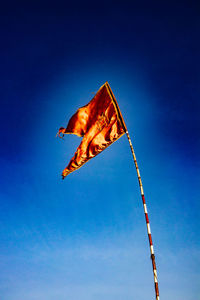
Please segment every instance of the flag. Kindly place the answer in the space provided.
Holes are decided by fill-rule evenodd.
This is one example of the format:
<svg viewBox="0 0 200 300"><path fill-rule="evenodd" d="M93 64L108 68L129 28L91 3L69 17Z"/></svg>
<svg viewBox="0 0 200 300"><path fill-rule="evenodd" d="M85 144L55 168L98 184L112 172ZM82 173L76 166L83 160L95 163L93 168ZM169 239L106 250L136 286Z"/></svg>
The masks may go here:
<svg viewBox="0 0 200 300"><path fill-rule="evenodd" d="M108 83L106 82L98 91L91 101L86 105L78 109L76 113L72 116L66 128L61 127L58 132L59 138L61 134L75 134L83 138L81 143L77 149L73 157L70 161L67 167L63 170L62 175L63 179L69 174L79 168L89 160L94 157L122 136L126 131L126 127L124 122L116 100Z"/></svg>

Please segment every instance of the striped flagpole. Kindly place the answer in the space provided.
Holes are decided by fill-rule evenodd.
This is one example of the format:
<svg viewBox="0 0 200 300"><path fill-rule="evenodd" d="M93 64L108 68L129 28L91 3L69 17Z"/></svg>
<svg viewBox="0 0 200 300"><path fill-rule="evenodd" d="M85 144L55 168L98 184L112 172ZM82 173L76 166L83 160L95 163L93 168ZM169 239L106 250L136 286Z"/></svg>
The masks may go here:
<svg viewBox="0 0 200 300"><path fill-rule="evenodd" d="M152 263L154 280L155 288L156 300L159 300L159 290L158 286L157 273L155 259L154 250L153 245L151 232L150 227L149 219L148 215L146 202L145 200L142 182L139 169L138 166L135 153L133 147L128 131L126 129L126 133L130 146L134 161L137 173L140 189L143 205L146 223L148 236L150 248L151 257Z"/></svg>
<svg viewBox="0 0 200 300"><path fill-rule="evenodd" d="M150 226L148 215L146 202L145 200L142 182L137 162L136 157L131 140L125 123L117 102L113 93L107 81L105 84L108 91L110 95L118 115L118 118L120 121L128 138L128 139L133 157L137 173L140 189L143 205L145 216L146 223L148 236L150 248L151 258L152 262L153 272L155 287L156 300L159 300L159 291L158 286L157 273L155 259L154 251Z"/></svg>

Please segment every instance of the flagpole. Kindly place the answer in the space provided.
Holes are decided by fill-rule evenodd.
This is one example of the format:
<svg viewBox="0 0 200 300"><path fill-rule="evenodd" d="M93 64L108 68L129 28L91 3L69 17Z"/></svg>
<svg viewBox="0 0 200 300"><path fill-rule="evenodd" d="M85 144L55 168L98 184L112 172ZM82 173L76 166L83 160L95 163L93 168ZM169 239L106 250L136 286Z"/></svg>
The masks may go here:
<svg viewBox="0 0 200 300"><path fill-rule="evenodd" d="M151 232L149 219L148 215L146 202L145 199L143 187L141 178L140 173L137 162L136 157L131 140L129 134L128 130L126 128L126 133L130 146L134 161L134 162L136 169L138 180L140 188L141 195L143 204L144 211L146 223L148 236L150 249L152 263L154 280L155 290L156 300L159 300L159 290L158 285L157 272L155 260L154 249L153 245Z"/></svg>
<svg viewBox="0 0 200 300"><path fill-rule="evenodd" d="M158 285L157 272L155 260L154 249L153 245L149 219L147 209L142 182L135 153L133 147L127 128L124 120L119 108L118 104L112 91L107 81L105 84L109 94L110 94L112 100L115 108L117 112L118 118L127 136L130 146L133 157L134 162L136 169L142 199L145 218L147 229L148 236L150 249L152 264L154 280L154 281L156 300L159 300L159 290Z"/></svg>

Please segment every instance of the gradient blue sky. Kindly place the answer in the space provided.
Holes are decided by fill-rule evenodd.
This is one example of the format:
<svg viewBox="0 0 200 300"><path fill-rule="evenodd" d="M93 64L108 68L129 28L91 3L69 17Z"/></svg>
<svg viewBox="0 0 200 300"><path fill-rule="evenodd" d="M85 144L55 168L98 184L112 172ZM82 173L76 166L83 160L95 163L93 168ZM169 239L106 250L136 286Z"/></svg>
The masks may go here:
<svg viewBox="0 0 200 300"><path fill-rule="evenodd" d="M79 138L72 135L66 136L64 141L55 138L58 128L65 125L77 108L86 104L105 81L109 82L118 102L132 139L142 176L150 219L158 270L161 300L200 300L199 188L200 172L199 116L200 50L199 34L200 26L200 11L196 1L156 2L136 4L132 1L113 1L62 3L58 2L33 4L27 2L4 5L0 10L1 35L0 62L1 68L0 95L1 103L1 140L0 243L0 296L2 300L139 300L154 299L154 285L145 222L135 169L127 140L124 136L101 154L62 181L61 174L80 142Z"/></svg>

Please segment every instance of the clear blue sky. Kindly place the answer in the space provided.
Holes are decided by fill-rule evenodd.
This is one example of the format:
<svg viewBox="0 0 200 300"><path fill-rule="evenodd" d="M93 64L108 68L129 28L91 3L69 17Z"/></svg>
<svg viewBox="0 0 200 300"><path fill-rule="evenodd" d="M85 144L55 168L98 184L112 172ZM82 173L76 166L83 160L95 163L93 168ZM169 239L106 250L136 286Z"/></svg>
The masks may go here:
<svg viewBox="0 0 200 300"><path fill-rule="evenodd" d="M68 135L63 141L55 137L59 126L65 126L78 107L85 105L104 82L108 81L117 99L132 139L142 176L149 214L158 270L161 300L200 300L200 287L199 193L200 171L199 117L200 45L199 39L200 21L200 11L196 1L158 2L136 4L132 1L65 3L42 3L31 5L29 1L5 6L0 10L1 36L0 60L1 70L0 93L1 104L0 119L1 124L0 237L0 294L2 300L139 300L154 299L154 285L145 222L135 169L126 136L124 136L98 156L62 181L61 172L68 163L80 142L78 136Z"/></svg>

